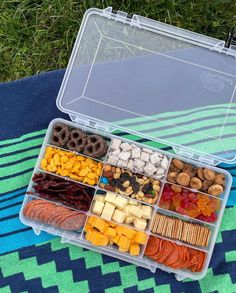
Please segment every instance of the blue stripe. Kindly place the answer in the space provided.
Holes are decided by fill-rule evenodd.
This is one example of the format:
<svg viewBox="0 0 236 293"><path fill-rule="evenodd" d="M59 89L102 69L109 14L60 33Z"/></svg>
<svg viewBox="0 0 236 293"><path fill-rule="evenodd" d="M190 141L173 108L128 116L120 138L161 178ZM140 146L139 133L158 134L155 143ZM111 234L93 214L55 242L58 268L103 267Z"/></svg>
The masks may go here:
<svg viewBox="0 0 236 293"><path fill-rule="evenodd" d="M1 254L14 250L24 247L48 241L56 237L48 234L45 232L41 232L40 237L36 236L31 228L30 230L16 234L10 235L3 238L1 238L0 253Z"/></svg>
<svg viewBox="0 0 236 293"><path fill-rule="evenodd" d="M23 195L24 197L25 193L26 192L22 193L21 193L10 197L5 199L0 200L0 204L4 202L8 202L8 203L12 201L14 199L18 198Z"/></svg>
<svg viewBox="0 0 236 293"><path fill-rule="evenodd" d="M11 232L15 232L20 229L25 228L23 224L20 220L18 214L18 217L12 219L6 220L5 221L1 223L1 226L0 237L3 237L4 234Z"/></svg>
<svg viewBox="0 0 236 293"><path fill-rule="evenodd" d="M25 193L22 194L8 201L4 201L3 203L0 203L0 210L3 210L12 206L12 205L16 205L15 204L23 201Z"/></svg>
<svg viewBox="0 0 236 293"><path fill-rule="evenodd" d="M14 206L4 209L0 211L0 218L10 216L8 215L12 215L18 213L19 213L21 206L22 202L18 203L20 204L15 204Z"/></svg>
<svg viewBox="0 0 236 293"><path fill-rule="evenodd" d="M0 164L0 168L8 167L9 166L13 166L26 161L33 159L37 159L38 155L32 155L34 156L30 156L25 158L19 159L20 160L9 162L11 163Z"/></svg>

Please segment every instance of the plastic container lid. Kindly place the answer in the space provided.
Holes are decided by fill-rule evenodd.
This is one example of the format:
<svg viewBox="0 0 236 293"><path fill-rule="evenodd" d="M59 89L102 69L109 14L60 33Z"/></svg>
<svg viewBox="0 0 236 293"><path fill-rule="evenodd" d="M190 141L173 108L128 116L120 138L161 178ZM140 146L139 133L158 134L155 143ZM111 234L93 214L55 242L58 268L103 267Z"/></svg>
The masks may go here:
<svg viewBox="0 0 236 293"><path fill-rule="evenodd" d="M78 116L101 123L116 129L120 129L153 140L165 143L177 149L186 151L198 156L204 156L216 162L232 163L236 161L236 66L236 50L224 48L224 42L165 24L136 15L130 18L123 12L113 13L110 7L104 10L94 9L88 10L84 17L57 100L57 104L60 110L74 116Z"/></svg>

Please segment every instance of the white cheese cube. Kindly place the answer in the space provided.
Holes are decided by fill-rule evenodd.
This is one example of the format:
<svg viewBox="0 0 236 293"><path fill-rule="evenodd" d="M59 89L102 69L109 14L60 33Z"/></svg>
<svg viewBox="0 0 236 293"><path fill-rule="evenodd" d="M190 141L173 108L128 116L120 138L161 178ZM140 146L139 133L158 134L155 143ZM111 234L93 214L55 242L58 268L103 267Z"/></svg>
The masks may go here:
<svg viewBox="0 0 236 293"><path fill-rule="evenodd" d="M105 196L101 195L96 195L95 198L96 201L104 202L105 200Z"/></svg>
<svg viewBox="0 0 236 293"><path fill-rule="evenodd" d="M142 218L147 219L151 219L152 209L150 206L142 205Z"/></svg>
<svg viewBox="0 0 236 293"><path fill-rule="evenodd" d="M105 201L107 202L114 203L116 198L117 197L115 193L109 192L107 192L105 197Z"/></svg>
<svg viewBox="0 0 236 293"><path fill-rule="evenodd" d="M141 208L137 206L131 205L131 207L129 209L129 213L134 216L138 218L141 218L142 216L142 210Z"/></svg>
<svg viewBox="0 0 236 293"><path fill-rule="evenodd" d="M131 204L127 204L123 210L125 212L126 212L127 215L131 214L129 212L130 207L132 207L132 205Z"/></svg>
<svg viewBox="0 0 236 293"><path fill-rule="evenodd" d="M128 202L130 205L138 205L138 202L132 199L129 199Z"/></svg>
<svg viewBox="0 0 236 293"><path fill-rule="evenodd" d="M135 216L131 215L127 215L125 218L125 223L128 224L134 223L132 222L135 220Z"/></svg>
<svg viewBox="0 0 236 293"><path fill-rule="evenodd" d="M116 207L112 204L108 202L106 202L102 212L101 217L102 218L108 221L110 221L113 215L115 208Z"/></svg>
<svg viewBox="0 0 236 293"><path fill-rule="evenodd" d="M101 215L102 212L104 207L104 203L100 201L98 201L96 200L93 205L92 210L93 213L97 215Z"/></svg>
<svg viewBox="0 0 236 293"><path fill-rule="evenodd" d="M134 222L133 220L134 227L135 225L135 228L143 230L145 230L145 229L147 225L147 221L144 219L135 218Z"/></svg>
<svg viewBox="0 0 236 293"><path fill-rule="evenodd" d="M112 219L117 222L119 223L123 223L125 219L126 215L126 213L120 210L116 209L113 215Z"/></svg>
<svg viewBox="0 0 236 293"><path fill-rule="evenodd" d="M123 210L127 204L128 202L128 200L127 199L122 197L118 195L115 200L114 203L119 209Z"/></svg>

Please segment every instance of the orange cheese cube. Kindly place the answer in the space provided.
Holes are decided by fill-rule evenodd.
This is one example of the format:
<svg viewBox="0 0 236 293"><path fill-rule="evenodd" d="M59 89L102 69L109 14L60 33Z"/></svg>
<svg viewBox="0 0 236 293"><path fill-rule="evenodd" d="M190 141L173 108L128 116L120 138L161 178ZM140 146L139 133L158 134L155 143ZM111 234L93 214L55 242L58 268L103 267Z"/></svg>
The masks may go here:
<svg viewBox="0 0 236 293"><path fill-rule="evenodd" d="M131 244L129 250L131 255L136 256L138 256L140 253L140 248L139 244L135 243L133 244Z"/></svg>
<svg viewBox="0 0 236 293"><path fill-rule="evenodd" d="M117 234L113 239L112 237L112 241L116 244L118 245L120 237L121 236Z"/></svg>
<svg viewBox="0 0 236 293"><path fill-rule="evenodd" d="M142 244L143 246L146 242L147 238L147 234L141 231L137 231L136 234L136 235L134 239L135 243Z"/></svg>
<svg viewBox="0 0 236 293"><path fill-rule="evenodd" d="M106 235L113 238L114 237L116 236L116 230L114 228L110 227L108 227L105 231L105 235Z"/></svg>
<svg viewBox="0 0 236 293"><path fill-rule="evenodd" d="M119 251L122 252L128 252L128 250L130 249L126 248L119 247Z"/></svg>
<svg viewBox="0 0 236 293"><path fill-rule="evenodd" d="M106 246L108 245L108 241L109 241L108 237L100 232L96 231L94 231L90 239L90 242L95 245L98 246Z"/></svg>
<svg viewBox="0 0 236 293"><path fill-rule="evenodd" d="M88 219L87 223L92 225L93 227L93 224L96 219L96 217L92 216L91 215Z"/></svg>
<svg viewBox="0 0 236 293"><path fill-rule="evenodd" d="M136 231L130 228L126 227L121 227L123 228L122 230L122 234L128 238L130 239L134 239L136 234Z"/></svg>
<svg viewBox="0 0 236 293"><path fill-rule="evenodd" d="M92 225L87 222L85 226L85 232L88 232L89 230L93 230L93 229Z"/></svg>
<svg viewBox="0 0 236 293"><path fill-rule="evenodd" d="M129 249L130 245L130 238L129 240L126 236L122 235L121 234L118 244L118 246L124 249Z"/></svg>
<svg viewBox="0 0 236 293"><path fill-rule="evenodd" d="M117 226L116 229L117 234L122 234L123 230L124 227L122 226Z"/></svg>
<svg viewBox="0 0 236 293"><path fill-rule="evenodd" d="M85 236L86 240L91 241L92 235L94 231L93 230L89 230L87 231Z"/></svg>
<svg viewBox="0 0 236 293"><path fill-rule="evenodd" d="M108 225L105 221L99 218L96 218L93 224L93 226L99 230L99 231L104 232Z"/></svg>

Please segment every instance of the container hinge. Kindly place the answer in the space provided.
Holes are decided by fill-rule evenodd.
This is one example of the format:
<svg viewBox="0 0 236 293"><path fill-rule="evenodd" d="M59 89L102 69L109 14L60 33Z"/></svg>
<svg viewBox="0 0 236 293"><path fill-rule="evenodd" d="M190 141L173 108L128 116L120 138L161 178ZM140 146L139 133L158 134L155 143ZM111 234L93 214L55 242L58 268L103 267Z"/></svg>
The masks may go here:
<svg viewBox="0 0 236 293"><path fill-rule="evenodd" d="M89 124L89 120L81 117L76 116L74 119L75 123L85 126L88 126Z"/></svg>
<svg viewBox="0 0 236 293"><path fill-rule="evenodd" d="M130 13L129 14L125 12L118 10L116 10L111 7L108 7L103 10L108 17L111 18L112 16L115 17L115 20L118 21L125 23L130 23L128 24L136 26L140 27L140 22L138 16L136 14Z"/></svg>
<svg viewBox="0 0 236 293"><path fill-rule="evenodd" d="M100 123L96 123L95 126L96 129L104 132L109 132L109 127L105 125Z"/></svg>
<svg viewBox="0 0 236 293"><path fill-rule="evenodd" d="M229 48L231 47L232 49L236 49L236 33L234 28L233 28L228 32L225 42L224 47Z"/></svg>
<svg viewBox="0 0 236 293"><path fill-rule="evenodd" d="M214 159L213 159L209 157L203 156L202 155L199 157L199 161L205 164L210 165L215 165L215 163Z"/></svg>
<svg viewBox="0 0 236 293"><path fill-rule="evenodd" d="M178 153L178 155L192 159L193 157L193 153L187 150L176 147L173 147L174 150L177 155Z"/></svg>

